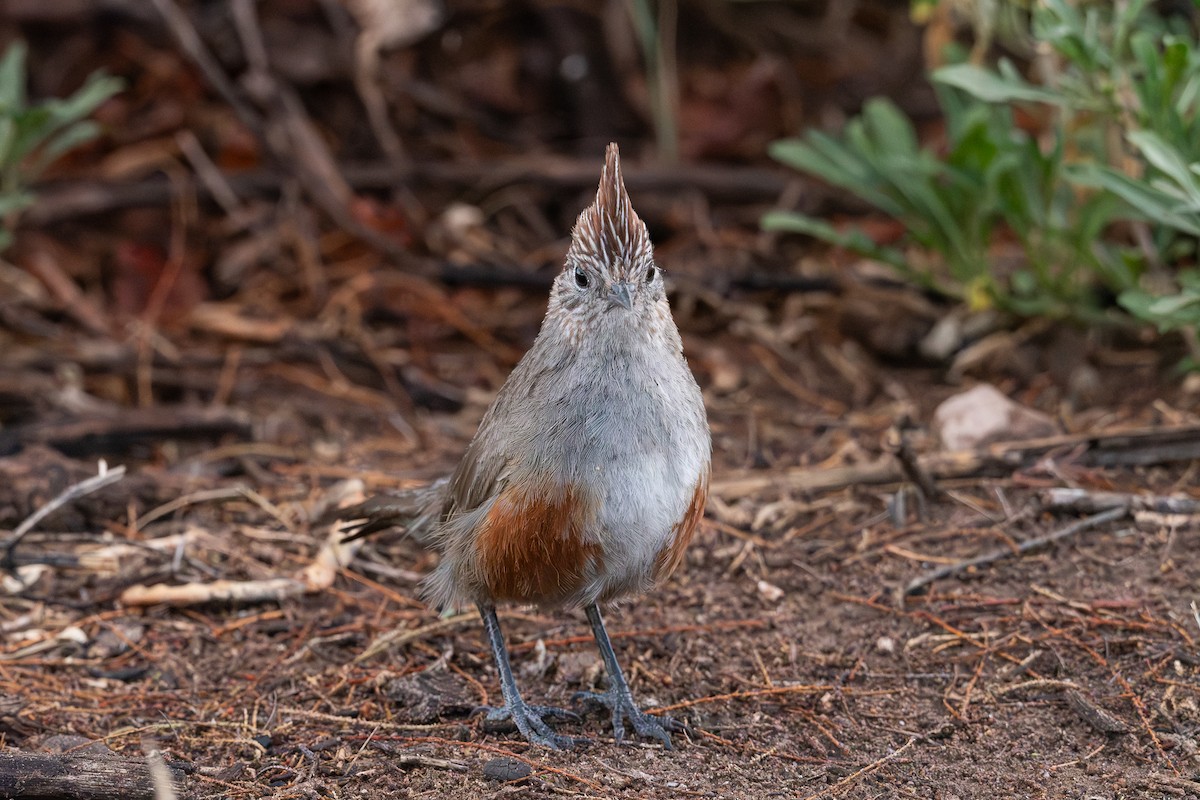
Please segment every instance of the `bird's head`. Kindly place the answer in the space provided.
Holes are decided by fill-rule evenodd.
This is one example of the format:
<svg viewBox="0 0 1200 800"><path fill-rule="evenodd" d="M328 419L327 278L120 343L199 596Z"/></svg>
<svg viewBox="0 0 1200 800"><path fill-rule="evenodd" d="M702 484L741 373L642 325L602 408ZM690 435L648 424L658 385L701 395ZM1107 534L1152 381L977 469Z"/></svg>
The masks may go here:
<svg viewBox="0 0 1200 800"><path fill-rule="evenodd" d="M574 228L563 271L556 277L551 295L551 309L578 322L613 315L629 315L648 318L660 315L665 296L661 271L654 262L652 246L645 225L633 209L622 179L618 146L614 142L607 147L605 162L594 202L580 214Z"/></svg>

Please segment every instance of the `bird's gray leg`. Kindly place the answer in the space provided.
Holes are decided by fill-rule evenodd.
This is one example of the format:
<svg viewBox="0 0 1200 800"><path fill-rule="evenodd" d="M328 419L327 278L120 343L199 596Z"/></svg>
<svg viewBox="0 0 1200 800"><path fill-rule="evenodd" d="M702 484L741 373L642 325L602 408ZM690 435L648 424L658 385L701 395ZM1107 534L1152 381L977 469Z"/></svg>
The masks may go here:
<svg viewBox="0 0 1200 800"><path fill-rule="evenodd" d="M480 707L475 711L487 711L485 723L511 722L529 742L553 749L565 749L588 741L554 733L544 719L578 719L578 715L567 710L553 707L528 705L521 697L514 678L503 636L494 606L479 604L478 607L499 674L504 703L502 707Z"/></svg>
<svg viewBox="0 0 1200 800"><path fill-rule="evenodd" d="M584 608L608 675L609 688L602 693L581 692L576 695L576 700L588 704L603 706L611 711L615 740L621 742L625 733L624 724L626 720L639 736L658 738L668 750L672 747L668 729L677 729L677 724L668 717L655 718L645 714L636 705L630 689L619 665L597 604L591 604Z"/></svg>

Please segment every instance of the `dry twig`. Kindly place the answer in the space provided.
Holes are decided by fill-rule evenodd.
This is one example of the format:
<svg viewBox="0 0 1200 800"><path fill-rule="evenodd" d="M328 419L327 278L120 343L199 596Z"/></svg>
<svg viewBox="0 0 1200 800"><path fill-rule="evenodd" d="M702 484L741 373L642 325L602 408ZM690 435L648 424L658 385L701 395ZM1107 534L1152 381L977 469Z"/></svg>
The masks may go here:
<svg viewBox="0 0 1200 800"><path fill-rule="evenodd" d="M1146 465L1200 458L1200 424L1172 427L1064 435L1037 439L993 444L979 450L931 453L916 458L916 465L933 480L1006 475L1031 466L1052 453L1079 450L1071 459L1082 466L1099 467ZM811 491L828 491L855 485L893 484L906 480L904 469L893 456L887 455L871 463L836 469L798 469L770 475L748 475L714 482L710 490L727 501L768 489Z"/></svg>
<svg viewBox="0 0 1200 800"><path fill-rule="evenodd" d="M98 474L75 484L67 488L20 523L13 532L12 536L1 545L5 552L3 561L7 566L12 567L15 548L34 526L49 514L66 504L96 491L120 480L125 474L125 466L120 466L109 470L106 463L101 459L98 466Z"/></svg>
<svg viewBox="0 0 1200 800"><path fill-rule="evenodd" d="M1057 691L1061 692L1066 704L1085 722L1097 731L1106 734L1125 733L1130 729L1124 722L1100 707L1086 696L1083 687L1073 681L1046 679L1035 679L1003 687L993 691L994 695L998 697L1025 691Z"/></svg>
<svg viewBox="0 0 1200 800"><path fill-rule="evenodd" d="M413 630L398 630L390 631L378 637L360 654L355 659L355 663L359 663L407 643L420 639L429 634L452 628L475 619L476 615L472 612L455 615Z"/></svg>
<svg viewBox="0 0 1200 800"><path fill-rule="evenodd" d="M1120 518L1128 513L1126 508L1118 507L1077 521L1049 534L1024 541L1015 548L1006 547L998 548L975 557L937 568L909 582L903 589L901 596L906 596L922 589L935 581L957 574L969 569L993 563L1003 559L1023 554L1081 532Z"/></svg>
<svg viewBox="0 0 1200 800"><path fill-rule="evenodd" d="M886 764L902 755L916 742L923 737L912 737L904 745L888 754L816 793L810 795L804 800L816 800L833 795L853 784L859 779L876 771Z"/></svg>
<svg viewBox="0 0 1200 800"><path fill-rule="evenodd" d="M1074 488L1051 488L1040 493L1041 504L1046 510L1080 513L1095 513L1116 508L1124 508L1134 512L1145 511L1161 514L1200 515L1200 500L1188 497L1149 495L1122 492L1096 491Z"/></svg>
<svg viewBox="0 0 1200 800"><path fill-rule="evenodd" d="M221 580L205 583L191 583L179 585L159 584L149 586L142 584L130 586L121 593L119 599L122 604L128 606L149 606L154 605L183 606L196 605L215 602L250 603L274 601L278 602L303 594L307 588L303 582L288 578L276 578L264 580L236 581Z"/></svg>
<svg viewBox="0 0 1200 800"><path fill-rule="evenodd" d="M512 184L527 184L554 190L576 191L594 186L597 174L594 160L560 158L541 153L534 157L464 162L414 161L401 167L379 162L348 164L339 170L351 186L360 190L387 190L397 186L434 185L473 189L487 195ZM629 192L674 194L694 190L712 198L758 202L773 202L795 177L780 169L758 169L742 165L734 167L706 164L638 167L631 164L624 176ZM42 227L82 217L133 208L167 205L174 190L161 175L127 183L118 183L82 180L48 185L38 193L33 206L22 215L24 225ZM276 196L293 176L281 170L245 172L225 177L229 186L237 196ZM256 112L245 103L218 66L212 72L196 61L205 76L240 115L249 111L252 129L260 123ZM186 52L194 60L202 43L189 41L195 32L188 23ZM196 191L204 199L213 197L211 188L201 184ZM760 288L777 287L771 280L760 278ZM172 14L182 13L177 7L169 6ZM169 0L155 0L162 7Z"/></svg>

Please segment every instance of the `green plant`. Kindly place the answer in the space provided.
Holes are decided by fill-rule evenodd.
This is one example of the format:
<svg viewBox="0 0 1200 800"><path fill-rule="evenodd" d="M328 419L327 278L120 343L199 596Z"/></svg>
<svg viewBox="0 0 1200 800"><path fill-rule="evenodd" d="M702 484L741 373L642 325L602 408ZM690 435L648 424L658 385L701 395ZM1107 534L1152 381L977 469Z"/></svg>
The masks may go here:
<svg viewBox="0 0 1200 800"><path fill-rule="evenodd" d="M1175 294L1163 296L1157 295L1141 289L1130 290L1122 295L1121 301L1135 316L1157 325L1160 330L1185 329L1195 332L1200 328L1200 271L1190 269L1181 271L1177 276L1179 287Z"/></svg>
<svg viewBox="0 0 1200 800"><path fill-rule="evenodd" d="M1154 14L1145 0L1096 5L1081 9L1064 0L1043 0L1033 15L1033 32L1044 46L1036 65L1043 85L1030 84L1009 62L1001 60L996 70L960 63L934 72L934 81L955 86L989 103L1044 103L1053 106L1060 116L1059 127L1072 136L1075 161L1118 169L1146 154L1139 145L1129 148L1128 134L1147 130L1194 161L1200 159L1200 57L1193 32L1175 23L1171 24Z"/></svg>
<svg viewBox="0 0 1200 800"><path fill-rule="evenodd" d="M778 160L853 193L905 225L909 244L937 255L939 264L920 265L903 249L878 246L859 231L842 232L815 218L791 212L770 212L762 222L766 229L800 231L891 265L907 277L947 295L980 303L992 303L1023 314L1088 316L1092 311L1087 301L1095 273L1122 289L1131 285L1133 277L1116 251L1096 243L1112 214L1113 198L1101 192L1080 200L1063 178L1064 144L1060 137L1045 147L1016 125L1010 107L979 102L960 90L942 86L937 91L946 123L945 153L938 155L919 146L913 124L887 100L871 100L839 139L817 132L772 144L770 152ZM993 247L1003 238L1010 238L1022 254L1021 263L1007 272L994 268Z"/></svg>
<svg viewBox="0 0 1200 800"><path fill-rule="evenodd" d="M1090 284L1116 292L1131 314L1178 327L1179 309L1194 310L1194 283L1180 282L1182 294L1156 297L1137 286L1147 266L1194 258L1200 219L1200 49L1188 20L1159 18L1148 0L1101 2L1042 0L1033 5L1029 28L1035 40L1032 82L1005 59L993 67L956 63L932 74L947 124L947 149L940 158L924 151L920 195L938 197L939 204L909 202L913 193L896 161L913 159L911 123L902 137L896 120L883 136L867 109L839 141L814 133L798 141L778 142L772 152L777 158L853 192L906 224L912 243L939 255L943 269L915 268L896 251L873 248L861 235L841 233L813 219L777 212L764 219L766 226L800 230L890 263L952 295L974 297L981 286L996 304L1023 313L1064 313L1083 318L1096 312ZM1022 263L1014 270L998 270L989 257L990 247L1008 236L1020 245ZM1123 246L1111 235L1116 221L1139 225L1149 232L1149 251ZM1047 128L1032 135L1014 125L1010 108L1015 105L1032 106ZM962 194L959 185L975 187L974 193Z"/></svg>
<svg viewBox="0 0 1200 800"><path fill-rule="evenodd" d="M1147 165L1140 178L1110 167L1093 164L1081 165L1072 171L1073 178L1082 183L1107 189L1125 200L1130 210L1142 221L1166 227L1189 237L1200 237L1200 161L1189 161L1187 155L1157 134L1147 130L1138 130L1128 134L1127 139Z"/></svg>
<svg viewBox="0 0 1200 800"><path fill-rule="evenodd" d="M1045 88L1031 84L1002 61L997 74L972 65L956 65L937 72L934 79L959 87L988 102L1041 102L1053 105L1060 116L1060 129L1068 131L1077 152L1063 175L1079 187L1111 193L1123 201L1114 218L1146 227L1153 246L1150 261L1159 264L1194 260L1200 228L1200 50L1194 29L1186 24L1157 17L1146 0L1078 8L1063 0L1045 0L1033 15L1033 32L1049 48L1050 55L1040 61ZM1119 300L1135 316L1167 329L1196 325L1196 285L1186 272L1180 276L1178 294L1164 288L1160 275L1155 293L1136 286L1122 288Z"/></svg>
<svg viewBox="0 0 1200 800"><path fill-rule="evenodd" d="M50 99L34 104L29 103L26 92L26 48L21 42L11 44L0 60L0 222L0 251L10 244L17 214L32 202L33 196L27 186L55 159L99 134L97 124L86 119L98 106L121 89L122 83L119 79L94 72L79 90L66 99Z"/></svg>

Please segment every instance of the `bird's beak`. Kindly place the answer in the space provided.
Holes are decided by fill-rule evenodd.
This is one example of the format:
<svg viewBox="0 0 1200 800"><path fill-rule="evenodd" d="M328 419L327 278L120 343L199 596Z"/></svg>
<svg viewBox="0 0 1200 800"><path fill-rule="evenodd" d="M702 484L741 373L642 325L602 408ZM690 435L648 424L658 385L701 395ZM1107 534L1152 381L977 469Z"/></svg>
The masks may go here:
<svg viewBox="0 0 1200 800"><path fill-rule="evenodd" d="M631 285L625 282L612 284L608 297L609 308L621 307L628 311L632 309Z"/></svg>

